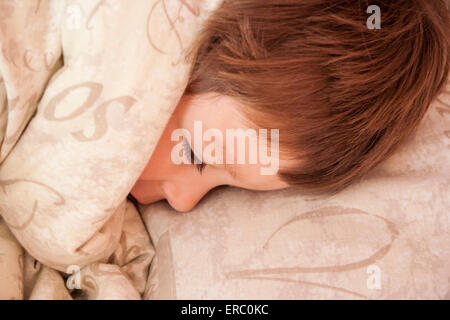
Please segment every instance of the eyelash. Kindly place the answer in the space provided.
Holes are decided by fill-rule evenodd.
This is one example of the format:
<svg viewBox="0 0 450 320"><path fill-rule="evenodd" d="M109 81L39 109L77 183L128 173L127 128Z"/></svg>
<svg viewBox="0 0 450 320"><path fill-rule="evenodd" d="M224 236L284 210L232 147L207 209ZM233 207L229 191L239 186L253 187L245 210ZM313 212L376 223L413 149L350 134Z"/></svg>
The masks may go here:
<svg viewBox="0 0 450 320"><path fill-rule="evenodd" d="M190 163L193 164L194 164L199 172L201 174L202 174L204 169L206 166L206 164L202 163L197 164L194 162L200 162L200 161L196 156L186 139L183 139L184 150L184 154L188 159L190 161L194 160L195 161ZM188 156L186 155L190 155L190 159Z"/></svg>

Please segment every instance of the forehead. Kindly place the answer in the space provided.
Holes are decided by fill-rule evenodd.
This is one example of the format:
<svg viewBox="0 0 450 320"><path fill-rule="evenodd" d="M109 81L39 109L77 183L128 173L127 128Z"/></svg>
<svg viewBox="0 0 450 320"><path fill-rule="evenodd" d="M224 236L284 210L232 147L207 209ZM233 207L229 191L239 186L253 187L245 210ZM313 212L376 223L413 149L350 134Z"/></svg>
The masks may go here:
<svg viewBox="0 0 450 320"><path fill-rule="evenodd" d="M218 129L223 132L227 129L237 129L241 128L245 130L249 128L248 121L239 110L242 107L235 99L228 97L209 93L204 95L193 96L186 98L181 105L181 113L180 124L185 128L189 129L194 127L194 121L201 121L204 130L211 129Z"/></svg>

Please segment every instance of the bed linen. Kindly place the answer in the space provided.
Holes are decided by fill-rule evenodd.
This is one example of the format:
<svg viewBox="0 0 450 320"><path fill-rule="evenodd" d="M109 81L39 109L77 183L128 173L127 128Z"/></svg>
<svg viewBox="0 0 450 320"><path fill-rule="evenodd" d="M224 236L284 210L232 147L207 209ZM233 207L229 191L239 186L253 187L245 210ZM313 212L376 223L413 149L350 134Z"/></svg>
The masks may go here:
<svg viewBox="0 0 450 320"><path fill-rule="evenodd" d="M337 194L309 195L293 190L285 190L274 192L256 192L233 188L221 188L214 190L191 212L184 214L176 213L164 202L140 208L155 249L149 280L150 284L143 296L149 299L450 299L450 87L431 107L417 133L390 158L361 180Z"/></svg>
<svg viewBox="0 0 450 320"><path fill-rule="evenodd" d="M0 0L0 19L0 209L2 220L2 246L0 252L2 287L0 298L19 298L27 296L25 285L20 285L24 277L36 278L36 289L46 282L41 277L52 279L61 287L55 270L66 272L78 267L86 280L96 277L100 284L108 275L119 285L130 284L142 275L142 270L133 270L137 260L149 263L149 238L138 217L128 217L127 195L143 170L166 124L185 89L190 64L184 59L190 44L206 19L219 2L214 0L98 0L48 0L26 1ZM126 233L127 223L140 225L141 236ZM139 284L127 298L137 298L143 284ZM38 261L28 268L28 254ZM95 291L96 285L91 281L84 286ZM146 244L135 249L145 237ZM35 270L40 263L44 266L39 272ZM34 290L28 297L39 296ZM101 290L95 295L104 297ZM49 290L35 289L43 293Z"/></svg>
<svg viewBox="0 0 450 320"><path fill-rule="evenodd" d="M183 62L182 53L216 3L183 0L163 1L73 1L47 0L23 2L0 0L0 162L0 299L407 299L450 299L450 171L450 89L433 104L416 134L389 159L366 177L337 195L310 196L295 191L257 192L228 188L214 190L190 213L178 214L164 202L137 207L125 198L142 170L184 88L188 66Z"/></svg>

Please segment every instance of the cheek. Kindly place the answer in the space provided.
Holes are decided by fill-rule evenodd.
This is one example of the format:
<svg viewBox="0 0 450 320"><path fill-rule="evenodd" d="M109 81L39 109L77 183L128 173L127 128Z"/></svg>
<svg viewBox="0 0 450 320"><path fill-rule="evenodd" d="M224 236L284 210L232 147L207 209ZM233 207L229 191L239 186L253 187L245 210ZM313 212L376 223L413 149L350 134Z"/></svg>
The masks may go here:
<svg viewBox="0 0 450 320"><path fill-rule="evenodd" d="M236 181L235 186L242 188L253 190L262 191L266 191L284 189L290 187L285 182L280 179L278 175L261 175L261 166L257 165L243 165L237 169L237 175L238 179Z"/></svg>
<svg viewBox="0 0 450 320"><path fill-rule="evenodd" d="M171 161L170 154L170 150L168 151L163 148L157 148L154 153L141 175L139 179L141 180L158 181L162 182L166 181L170 181L181 177L185 175L187 171L188 167L184 165L176 165Z"/></svg>
<svg viewBox="0 0 450 320"><path fill-rule="evenodd" d="M172 149L176 143L171 141L170 137L173 130L172 125L168 125L160 139L150 159L142 173L139 179L142 180L164 180L169 179L171 175L172 175L181 169L181 167L174 164L171 160L171 153Z"/></svg>

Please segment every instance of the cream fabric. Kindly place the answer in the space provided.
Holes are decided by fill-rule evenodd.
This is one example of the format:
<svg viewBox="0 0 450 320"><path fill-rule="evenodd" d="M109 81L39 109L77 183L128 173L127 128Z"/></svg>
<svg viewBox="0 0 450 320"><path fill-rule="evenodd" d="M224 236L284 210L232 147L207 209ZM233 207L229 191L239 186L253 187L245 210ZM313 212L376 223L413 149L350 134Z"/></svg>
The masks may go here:
<svg viewBox="0 0 450 320"><path fill-rule="evenodd" d="M91 298L137 298L144 289L148 266L152 256L150 240L135 209L126 202L126 197L147 163L162 132L186 86L189 66L184 59L186 51L205 20L219 2L215 0L99 0L54 0L22 1L0 0L0 161L1 265L2 272L1 298L67 297L41 288L43 283L53 283L56 291L61 287L60 274L50 268L63 271L72 266L86 267L80 272L93 281L84 283L86 297ZM24 250L38 261L32 274L23 273ZM121 295L125 290L112 290L129 286L132 290ZM113 275L111 281L104 281L105 274ZM25 277L33 283L23 284Z"/></svg>
<svg viewBox="0 0 450 320"><path fill-rule="evenodd" d="M315 197L288 190L277 192L254 192L230 188L215 190L190 213L183 214L175 213L165 202L142 208L144 219L155 246L155 254L145 298L154 299L450 299L450 148L450 90L430 109L417 134L392 157L360 182L335 195Z"/></svg>

